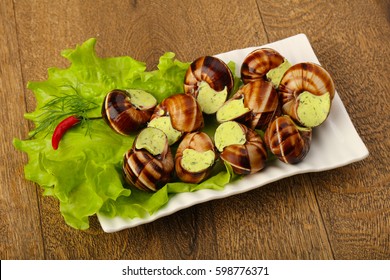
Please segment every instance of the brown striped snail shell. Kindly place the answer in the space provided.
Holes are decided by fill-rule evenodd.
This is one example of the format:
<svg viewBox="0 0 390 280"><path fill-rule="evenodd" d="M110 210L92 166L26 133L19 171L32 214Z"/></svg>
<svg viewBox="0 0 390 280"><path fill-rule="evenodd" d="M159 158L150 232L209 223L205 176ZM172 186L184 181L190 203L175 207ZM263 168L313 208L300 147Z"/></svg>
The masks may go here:
<svg viewBox="0 0 390 280"><path fill-rule="evenodd" d="M227 163L230 164L234 172L234 173L242 175L252 174L258 172L264 168L266 164L267 157L267 153L266 146L260 135L253 130L242 124L239 124L244 132L247 141L243 144L233 144L225 147L221 153L220 158Z"/></svg>
<svg viewBox="0 0 390 280"><path fill-rule="evenodd" d="M230 69L221 59L211 56L204 56L198 58L191 63L185 75L184 84L184 93L192 95L196 98L198 98L201 83L206 82L214 91L219 92L223 91L226 87L227 93L227 97L230 93L232 89L234 84L234 80L233 75Z"/></svg>
<svg viewBox="0 0 390 280"><path fill-rule="evenodd" d="M282 109L283 113L289 115L293 120L302 125L312 127L317 126L323 122L327 117L329 113L331 105L331 101L333 100L335 93L335 88L333 80L328 72L322 66L309 62L305 62L303 63L299 63L294 65L288 69L282 78L279 87ZM306 125L302 120L299 113L299 107L303 92L308 92L315 96L323 96L328 93L330 100L328 100L329 104L323 110L325 115L320 119L323 119L312 125Z"/></svg>
<svg viewBox="0 0 390 280"><path fill-rule="evenodd" d="M163 116L169 116L171 121L172 127L180 132L187 133L199 130L204 127L204 121L202 112L200 107L196 100L193 96L185 94L176 94L171 96L164 99L155 109L151 119L157 118Z"/></svg>
<svg viewBox="0 0 390 280"><path fill-rule="evenodd" d="M277 158L283 162L293 164L300 162L305 158L310 149L312 134L312 129L308 128L299 128L289 116L284 115L275 119L268 127L264 135L264 139L266 144L269 149Z"/></svg>
<svg viewBox="0 0 390 280"><path fill-rule="evenodd" d="M273 118L281 114L281 110L279 104L279 96L272 83L264 80L255 80L244 85L236 94L244 96L244 106L251 110L251 117L249 122L247 125L252 129L260 129L264 130L266 128Z"/></svg>
<svg viewBox="0 0 390 280"><path fill-rule="evenodd" d="M151 117L154 111L155 106L157 105L157 101L152 105L144 108L135 106L132 102L128 91L119 89L114 89L108 93L105 97L102 107L102 117L111 128L118 133L124 135L129 135L132 133L145 126Z"/></svg>
<svg viewBox="0 0 390 280"><path fill-rule="evenodd" d="M253 51L246 56L242 64L241 69L241 78L244 83L245 84L255 80L263 79L266 80L266 74L272 69L277 67L283 63L285 58L279 53L277 51L270 48L261 48Z"/></svg>
<svg viewBox="0 0 390 280"><path fill-rule="evenodd" d="M134 141L131 149L125 153L123 163L123 171L125 179L128 184L132 185L141 190L149 192L155 192L171 180L174 167L174 163L172 153L165 136L165 142L163 150L160 154L154 155L145 149L138 149L136 146L138 136Z"/></svg>
<svg viewBox="0 0 390 280"><path fill-rule="evenodd" d="M177 149L175 157L175 167L176 173L180 180L184 182L191 183L198 183L202 181L208 177L212 169L217 158L217 154L215 150L215 147L210 137L206 133L202 132L194 132L186 135L182 140ZM183 161L185 152L188 149L194 151L197 153L202 153L211 152L212 158L210 158L209 164L205 164L201 169L194 171L188 170L191 168L187 168ZM192 159L196 161L202 160L202 157Z"/></svg>

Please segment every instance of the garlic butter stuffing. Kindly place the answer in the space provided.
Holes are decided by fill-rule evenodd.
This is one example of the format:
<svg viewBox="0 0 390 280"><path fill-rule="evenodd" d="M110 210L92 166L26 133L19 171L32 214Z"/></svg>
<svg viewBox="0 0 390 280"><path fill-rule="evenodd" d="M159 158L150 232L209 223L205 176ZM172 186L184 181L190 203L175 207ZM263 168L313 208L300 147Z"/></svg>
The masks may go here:
<svg viewBox="0 0 390 280"><path fill-rule="evenodd" d="M219 160L230 166L235 174L244 175L256 173L265 168L269 151L285 163L294 164L303 160L309 152L311 142L312 128L320 125L328 116L334 94L334 84L328 72L320 66L313 63L300 63L292 66L288 60L275 50L268 48L262 48L249 53L244 60L240 70L242 83L236 92L232 92L234 84L234 77L231 70L222 60L210 56L200 57L190 64L185 75L183 88L184 92L168 97L155 107L152 115L149 110L154 104L148 96L148 106L143 106L149 113L148 127L147 134L150 139L147 145L139 145L140 138L136 140L137 144L126 154L123 168L127 181L142 190L155 191L175 176L183 182L199 183L208 178L215 164ZM160 160L158 164L145 161L146 166L139 165L142 160L131 160L135 148L139 152L162 151L151 155ZM214 134L209 135L201 130L210 117L215 118L217 124L214 128ZM177 146L173 165L168 146ZM131 170L141 170L138 175ZM263 130L263 138L257 131ZM147 135L144 129L140 135ZM161 148L151 149L155 145ZM136 128L137 124L128 126ZM174 164L174 175L171 168ZM138 96L137 100L143 99Z"/></svg>

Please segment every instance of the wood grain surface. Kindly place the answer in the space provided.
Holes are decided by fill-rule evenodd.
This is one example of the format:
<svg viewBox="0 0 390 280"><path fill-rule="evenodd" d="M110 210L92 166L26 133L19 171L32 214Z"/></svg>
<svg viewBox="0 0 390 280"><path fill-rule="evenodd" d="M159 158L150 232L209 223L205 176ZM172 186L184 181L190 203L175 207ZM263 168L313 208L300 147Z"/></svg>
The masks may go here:
<svg viewBox="0 0 390 280"><path fill-rule="evenodd" d="M390 116L390 2L385 0L329 1L266 0L192 1L135 0L131 1L53 0L1 0L0 5L0 102L3 106L1 113L0 244L0 259L390 259L390 137L388 128ZM61 50L71 48L91 37L98 38L97 53L102 57L128 55L145 62L149 70L155 69L160 56L167 51L174 51L179 60L190 61L200 56L253 46L258 46L294 35L299 33L306 33L320 61L333 76L337 90L358 132L370 153L367 159L331 171L293 176L243 194L194 206L148 224L110 234L103 232L96 217L91 218L90 229L83 231L72 229L64 223L57 200L42 195L40 187L24 179L23 169L28 160L25 154L15 150L12 144L12 138L25 138L32 125L22 115L35 109L34 95L26 88L27 81L46 80L48 67L64 67L68 64L59 54Z"/></svg>

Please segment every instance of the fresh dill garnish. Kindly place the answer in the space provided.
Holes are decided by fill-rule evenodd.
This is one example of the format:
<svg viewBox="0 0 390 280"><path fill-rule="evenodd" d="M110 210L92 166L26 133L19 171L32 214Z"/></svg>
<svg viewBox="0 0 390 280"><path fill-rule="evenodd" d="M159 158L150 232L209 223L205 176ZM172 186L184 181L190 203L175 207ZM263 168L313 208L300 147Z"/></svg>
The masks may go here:
<svg viewBox="0 0 390 280"><path fill-rule="evenodd" d="M100 105L86 98L81 95L78 89L73 86L69 85L64 85L59 87L72 90L69 92L65 91L61 92L61 96L56 96L48 102L42 107L40 109L42 112L37 118L35 122L36 126L29 138L34 138L37 134L46 133L46 135L53 131L58 123L65 118L69 116L74 115L81 119L81 124L87 124L87 132L89 129L89 124L88 120L92 119L87 116L87 113L92 110L96 109Z"/></svg>

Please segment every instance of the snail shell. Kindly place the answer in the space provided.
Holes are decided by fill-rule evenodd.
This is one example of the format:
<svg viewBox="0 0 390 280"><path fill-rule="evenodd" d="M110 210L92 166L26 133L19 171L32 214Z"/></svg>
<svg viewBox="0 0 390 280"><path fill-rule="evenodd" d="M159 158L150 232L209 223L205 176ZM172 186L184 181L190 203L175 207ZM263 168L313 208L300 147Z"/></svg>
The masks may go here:
<svg viewBox="0 0 390 280"><path fill-rule="evenodd" d="M111 128L118 133L124 135L129 135L134 132L146 125L153 113L156 105L157 101L151 106L143 108L136 107L132 102L128 91L124 90L116 89L108 93L105 97L102 107L102 117Z"/></svg>
<svg viewBox="0 0 390 280"><path fill-rule="evenodd" d="M207 178L211 171L217 158L217 154L213 143L210 137L206 133L202 132L193 132L185 136L179 145L175 157L175 168L177 176L184 182L193 183L198 183L202 181ZM210 161L210 165L196 172L193 172L186 169L182 161L185 149L190 149L200 153L208 152L210 151L214 154L214 158Z"/></svg>
<svg viewBox="0 0 390 280"><path fill-rule="evenodd" d="M302 125L306 125L301 120L298 113L299 101L303 92L308 92L315 96L322 96L329 93L330 99L329 108L325 108L325 109L329 115L331 101L333 100L335 93L335 88L333 80L328 72L322 67L314 63L306 62L302 63L296 64L288 69L284 75L279 86L279 90L281 98L282 112L290 116L295 121ZM315 126L321 124L321 122L314 125ZM327 115L324 118L326 119Z"/></svg>
<svg viewBox="0 0 390 280"><path fill-rule="evenodd" d="M181 132L186 133L192 132L201 129L204 125L204 121L202 112L200 107L196 100L193 96L185 94L177 94L169 97L163 100L155 109L151 119L157 118L163 116L170 116L171 123L173 128Z"/></svg>
<svg viewBox="0 0 390 280"><path fill-rule="evenodd" d="M173 157L166 137L165 138L165 143L163 150L160 154L154 155L145 149L138 149L136 146L138 135L131 149L125 153L123 163L123 171L126 182L141 190L149 192L155 192L167 183L171 178L174 167Z"/></svg>
<svg viewBox="0 0 390 280"><path fill-rule="evenodd" d="M279 96L272 83L264 80L255 80L244 85L235 95L242 95L244 98L244 106L251 110L251 117L248 126L252 129L260 129L264 130L275 116L281 115L281 110L279 104Z"/></svg>
<svg viewBox="0 0 390 280"><path fill-rule="evenodd" d="M284 116L277 117L268 127L265 133L264 138L266 144L270 151L280 160L286 163L294 164L299 162L303 160L309 152L312 134L312 129L308 128L299 128L289 116L283 115Z"/></svg>
<svg viewBox="0 0 390 280"><path fill-rule="evenodd" d="M229 95L233 87L234 83L234 79L231 71L229 67L221 60L215 57L209 56L198 57L195 61L193 61L187 70L184 81L184 93L192 95L196 98L198 97L199 87L202 81L206 82L212 89L218 92L222 91L226 88Z"/></svg>
<svg viewBox="0 0 390 280"><path fill-rule="evenodd" d="M220 158L231 165L234 173L242 175L252 174L262 170L265 166L267 158L267 153L266 146L260 135L253 130L242 124L239 124L244 132L247 141L243 144L233 144L225 147L221 153Z"/></svg>
<svg viewBox="0 0 390 280"><path fill-rule="evenodd" d="M270 48L261 48L253 51L246 56L242 64L241 69L241 78L244 83L245 84L255 80L263 79L266 80L266 75L270 70L279 66L284 62L284 58L281 54L274 50Z"/></svg>

